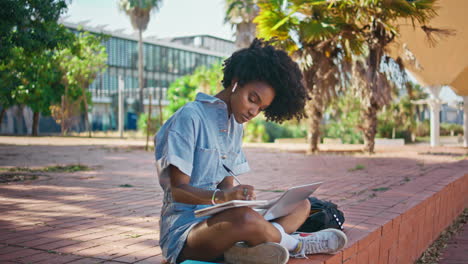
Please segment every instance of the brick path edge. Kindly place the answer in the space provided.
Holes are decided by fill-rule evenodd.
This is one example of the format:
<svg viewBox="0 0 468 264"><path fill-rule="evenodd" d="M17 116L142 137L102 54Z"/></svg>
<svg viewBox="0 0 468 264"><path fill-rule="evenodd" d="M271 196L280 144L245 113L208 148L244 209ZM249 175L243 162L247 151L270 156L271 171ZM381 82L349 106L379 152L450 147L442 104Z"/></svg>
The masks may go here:
<svg viewBox="0 0 468 264"><path fill-rule="evenodd" d="M307 259L290 259L289 264L399 264L414 263L441 233L468 205L468 174L445 177L438 175L437 170L426 177L416 180L410 184L394 191L389 191L378 197L349 208L343 208L346 214L351 216L345 228L349 241L345 249L334 255L312 255ZM408 196L407 200L395 199L404 195ZM389 201L396 201L390 206ZM378 205L380 204L388 204L384 207ZM367 212L361 208L369 208Z"/></svg>

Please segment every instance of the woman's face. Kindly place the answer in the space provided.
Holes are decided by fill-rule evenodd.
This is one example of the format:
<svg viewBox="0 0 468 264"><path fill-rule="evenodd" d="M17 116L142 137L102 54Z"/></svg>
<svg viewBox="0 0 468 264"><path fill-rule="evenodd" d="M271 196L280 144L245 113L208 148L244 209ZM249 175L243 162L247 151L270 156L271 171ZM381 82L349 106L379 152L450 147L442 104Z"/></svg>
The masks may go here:
<svg viewBox="0 0 468 264"><path fill-rule="evenodd" d="M275 96L275 90L271 86L264 82L254 81L255 82L250 82L242 86L237 86L236 90L231 96L231 112L235 118L238 123L244 123L250 120L256 116L262 111L266 109L272 102Z"/></svg>

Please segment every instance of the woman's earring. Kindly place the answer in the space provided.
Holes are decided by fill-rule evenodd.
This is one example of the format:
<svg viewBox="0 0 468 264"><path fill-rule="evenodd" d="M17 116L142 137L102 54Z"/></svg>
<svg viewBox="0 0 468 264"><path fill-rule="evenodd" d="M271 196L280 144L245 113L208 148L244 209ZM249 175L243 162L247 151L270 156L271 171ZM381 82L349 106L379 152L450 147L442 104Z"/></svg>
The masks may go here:
<svg viewBox="0 0 468 264"><path fill-rule="evenodd" d="M232 93L234 93L237 87L237 82L236 82L233 87L232 89Z"/></svg>

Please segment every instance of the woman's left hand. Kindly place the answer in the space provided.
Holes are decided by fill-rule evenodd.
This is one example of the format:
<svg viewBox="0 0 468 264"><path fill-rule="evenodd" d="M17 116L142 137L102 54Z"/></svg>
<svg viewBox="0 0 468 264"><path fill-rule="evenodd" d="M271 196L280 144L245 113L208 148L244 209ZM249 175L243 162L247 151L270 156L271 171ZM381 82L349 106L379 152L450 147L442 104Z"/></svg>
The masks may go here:
<svg viewBox="0 0 468 264"><path fill-rule="evenodd" d="M250 185L238 185L234 187L224 191L228 200L255 200L256 196L254 191L254 187Z"/></svg>

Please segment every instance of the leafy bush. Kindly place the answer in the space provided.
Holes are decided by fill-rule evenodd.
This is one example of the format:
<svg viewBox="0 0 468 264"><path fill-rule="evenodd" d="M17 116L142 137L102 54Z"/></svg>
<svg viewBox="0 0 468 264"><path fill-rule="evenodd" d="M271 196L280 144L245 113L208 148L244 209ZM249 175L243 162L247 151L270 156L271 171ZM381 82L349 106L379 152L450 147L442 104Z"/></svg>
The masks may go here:
<svg viewBox="0 0 468 264"><path fill-rule="evenodd" d="M407 142L411 142L411 131L408 129L402 129L393 122L389 121L384 121L378 120L377 133L376 137L379 138L393 138L393 131L395 128L395 138L402 138Z"/></svg>
<svg viewBox="0 0 468 264"><path fill-rule="evenodd" d="M363 136L359 126L361 123L360 109L361 107L359 99L355 97L352 93L348 92L340 97L327 108L326 113L331 121L324 126L322 132L323 137L334 138L340 138L343 143L352 144L359 144L363 143Z"/></svg>
<svg viewBox="0 0 468 264"><path fill-rule="evenodd" d="M258 118L256 118L249 122L245 125L244 134L244 140L247 142L269 142L269 136L266 132L265 123L265 121Z"/></svg>
<svg viewBox="0 0 468 264"><path fill-rule="evenodd" d="M363 139L362 132L357 129L354 125L350 125L345 122L338 122L332 121L324 126L324 130L322 133L323 136L329 138L340 138L343 143L350 144L363 144Z"/></svg>
<svg viewBox="0 0 468 264"><path fill-rule="evenodd" d="M397 101L393 102L389 105L384 107L378 115L377 137L388 138L393 138L394 135L396 139L397 138L403 138L407 142L412 142L411 134L416 132L418 124L417 124L415 116L415 105L411 103L411 98L407 95L402 97ZM395 135L392 133L395 132Z"/></svg>
<svg viewBox="0 0 468 264"><path fill-rule="evenodd" d="M206 68L205 66L201 66L196 69L192 75L183 76L171 83L167 92L167 100L169 101L169 105L165 107L164 114L165 119L171 116L180 108L187 103L195 100L196 94L199 92L203 92L209 94L215 94L224 88L221 86L222 72L222 66L220 62L216 64L213 64L211 68Z"/></svg>
<svg viewBox="0 0 468 264"><path fill-rule="evenodd" d="M458 124L441 123L440 128L440 135L446 136L450 136L451 135L451 131L453 131L453 135L457 136L455 135L463 134L463 126Z"/></svg>
<svg viewBox="0 0 468 264"><path fill-rule="evenodd" d="M193 101L196 95L196 86L191 85L191 76L185 76L178 79L171 83L167 92L167 99L169 100L169 104L165 107L164 112L164 118L168 118L173 115L176 111L187 103Z"/></svg>
<svg viewBox="0 0 468 264"><path fill-rule="evenodd" d="M281 125L276 123L266 121L263 116L259 116L254 119L246 124L244 132L244 140L247 142L274 142L278 138L305 138L307 134L307 131L305 126L301 124L294 121L285 122Z"/></svg>
<svg viewBox="0 0 468 264"><path fill-rule="evenodd" d="M425 120L422 122L416 123L415 130L414 132L417 137L426 137L430 135L430 120Z"/></svg>
<svg viewBox="0 0 468 264"><path fill-rule="evenodd" d="M265 121L266 132L268 133L271 142L278 138L305 138L307 135L307 130L304 124L298 123L294 121L284 122L283 124L279 124L271 122L267 122Z"/></svg>
<svg viewBox="0 0 468 264"><path fill-rule="evenodd" d="M159 119L157 116L153 116L151 117L149 130L147 130L147 126L148 114L146 113L142 113L139 117L137 122L137 126L138 130L142 132L145 136L148 132L149 135L154 135L159 129Z"/></svg>

